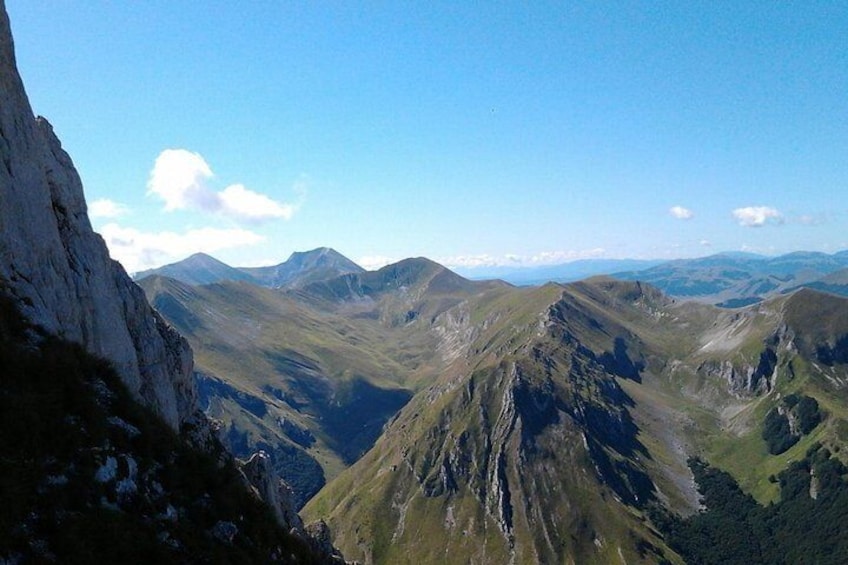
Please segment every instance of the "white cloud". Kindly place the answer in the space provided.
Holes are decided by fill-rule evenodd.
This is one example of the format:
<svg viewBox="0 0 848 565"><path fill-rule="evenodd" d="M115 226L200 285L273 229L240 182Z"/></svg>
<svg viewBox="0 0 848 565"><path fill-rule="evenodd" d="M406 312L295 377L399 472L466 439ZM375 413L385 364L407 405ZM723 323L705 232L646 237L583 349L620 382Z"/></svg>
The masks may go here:
<svg viewBox="0 0 848 565"><path fill-rule="evenodd" d="M263 194L250 190L242 184L231 184L218 193L209 187L208 183L214 175L209 165L200 154L182 149L166 149L157 157L148 182L148 194L157 196L165 202L165 211L184 210L194 210L222 215L241 222L256 223L276 219L290 219L300 205L278 202ZM297 182L294 190L304 199L306 189L301 180Z"/></svg>
<svg viewBox="0 0 848 565"><path fill-rule="evenodd" d="M669 212L674 218L682 220L688 220L694 217L694 213L689 209L678 205L670 207Z"/></svg>
<svg viewBox="0 0 848 565"><path fill-rule="evenodd" d="M372 256L365 256L360 258L355 262L367 270L376 270L397 261L398 260L385 256L376 255Z"/></svg>
<svg viewBox="0 0 848 565"><path fill-rule="evenodd" d="M185 209L198 209L208 211L214 211L220 205L216 194L207 187L206 182L213 177L212 170L200 154L181 149L166 149L160 153L155 162L148 183L148 194L155 194L165 202L165 210L169 211Z"/></svg>
<svg viewBox="0 0 848 565"><path fill-rule="evenodd" d="M476 255L466 255L442 258L436 259L437 262L450 267L463 267L470 268L498 266L510 262L510 257L515 258L518 256L512 255L505 256L502 258L497 258L487 254L480 254Z"/></svg>
<svg viewBox="0 0 848 565"><path fill-rule="evenodd" d="M232 217L250 222L256 222L279 218L287 220L291 218L295 212L297 207L291 204L279 203L264 195L252 191L239 184L227 186L219 195L222 207L226 214Z"/></svg>
<svg viewBox="0 0 848 565"><path fill-rule="evenodd" d="M713 245L712 244L709 240L705 239L703 239L699 241L699 243L700 245L706 247L710 247Z"/></svg>
<svg viewBox="0 0 848 565"><path fill-rule="evenodd" d="M824 213L818 214L803 214L797 217L797 222L806 226L817 226L825 224L829 222L831 218L830 214Z"/></svg>
<svg viewBox="0 0 848 565"><path fill-rule="evenodd" d="M124 205L108 199L96 199L88 205L89 218L116 218L128 214L130 210Z"/></svg>
<svg viewBox="0 0 848 565"><path fill-rule="evenodd" d="M122 263L125 269L131 273L159 266L166 263L175 261L197 252L213 253L222 250L254 245L263 242L265 237L250 231L238 228L226 229L208 228L192 229L182 233L166 231L158 232L145 232L132 228L126 228L110 222L99 230L109 249L112 258Z"/></svg>
<svg viewBox="0 0 848 565"><path fill-rule="evenodd" d="M465 255L441 258L435 259L440 263L450 267L457 267L473 269L483 267L497 267L502 266L527 267L559 264L581 259L595 258L603 256L606 252L602 247L584 250L552 251L542 252L532 255L505 254L501 256L495 256L487 254Z"/></svg>
<svg viewBox="0 0 848 565"><path fill-rule="evenodd" d="M778 224L783 223L783 215L775 208L763 206L753 206L749 207L737 208L731 212L741 226L748 227L761 227L769 223L774 223Z"/></svg>
<svg viewBox="0 0 848 565"><path fill-rule="evenodd" d="M581 259L599 258L605 254L605 249L601 248L592 248L594 249L544 252L531 256L523 262L536 265L553 265Z"/></svg>

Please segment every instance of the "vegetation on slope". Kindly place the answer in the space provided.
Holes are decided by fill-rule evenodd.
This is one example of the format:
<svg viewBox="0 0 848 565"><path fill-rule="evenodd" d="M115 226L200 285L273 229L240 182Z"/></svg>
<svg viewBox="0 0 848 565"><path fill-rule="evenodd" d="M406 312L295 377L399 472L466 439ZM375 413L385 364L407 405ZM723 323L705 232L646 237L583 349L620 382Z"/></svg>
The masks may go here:
<svg viewBox="0 0 848 565"><path fill-rule="evenodd" d="M36 342L12 301L0 295L0 509L0 560L73 563L164 563L175 562L258 563L276 559L297 564L322 562L304 542L279 529L269 509L250 493L242 476L221 452L207 453L191 448L152 413L135 402L109 366L85 353L80 346L42 335Z"/></svg>
<svg viewBox="0 0 848 565"><path fill-rule="evenodd" d="M661 518L657 520L665 531L671 546L683 556L690 565L723 564L758 565L842 564L848 554L848 469L824 447L815 443L802 460L795 462L778 475L781 497L779 502L764 506L757 504L752 497L743 493L731 476L698 460L691 463L701 491L706 510L687 519Z"/></svg>
<svg viewBox="0 0 848 565"><path fill-rule="evenodd" d="M818 403L814 398L802 395L793 394L786 397L779 407L774 407L767 413L763 427L762 436L768 446L769 453L776 455L783 453L797 443L801 436L809 434L821 421L822 417Z"/></svg>

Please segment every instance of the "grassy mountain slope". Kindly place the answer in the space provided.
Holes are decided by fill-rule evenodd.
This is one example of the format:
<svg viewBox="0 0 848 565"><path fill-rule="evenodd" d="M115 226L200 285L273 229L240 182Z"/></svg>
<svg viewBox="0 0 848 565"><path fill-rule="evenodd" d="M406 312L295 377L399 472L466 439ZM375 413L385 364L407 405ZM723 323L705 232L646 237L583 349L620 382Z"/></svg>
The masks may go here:
<svg viewBox="0 0 848 565"><path fill-rule="evenodd" d="M584 297L551 284L489 305L485 326L469 347L473 354L407 405L368 454L321 492L306 508L307 515L323 515L337 528L337 541L354 557L377 563L440 562L447 556L458 562L558 562L605 563L621 557L653 563L663 552L661 541L642 520L639 507L653 498L655 489L640 460L648 456L629 414L630 400L611 370L631 371L627 354L614 355L616 333L627 331L613 319L602 320L609 331L596 333L598 348L608 345L610 351L595 351L577 337L595 317L582 303ZM581 319L574 328L566 321L571 317ZM343 523L356 524L356 528L344 528Z"/></svg>
<svg viewBox="0 0 848 565"><path fill-rule="evenodd" d="M278 471L294 487L298 501L302 503L334 475L358 458L376 439L386 421L422 386L459 354L470 301L485 293L509 287L499 284L468 282L434 263L415 261L370 273L352 274L287 292L246 284L228 282L194 287L161 277L150 277L140 282L153 306L185 335L193 347L200 376L200 389L209 414L225 423L225 440L238 454L261 448L271 453Z"/></svg>
<svg viewBox="0 0 848 565"><path fill-rule="evenodd" d="M209 416L223 421L226 428L225 441L240 455L262 448L269 452L282 476L292 484L301 502L323 484L323 473L334 474L373 443L383 424L412 394L401 386L408 369L369 344L381 344L383 336L367 325L329 315L320 315L276 291L252 285L227 282L193 288L170 279L150 278L140 281L152 304L187 337L195 352L195 363L201 375L199 383ZM352 409L361 402L369 402L369 412Z"/></svg>
<svg viewBox="0 0 848 565"><path fill-rule="evenodd" d="M475 334L462 364L452 366L436 384L418 394L401 412L370 452L315 497L305 509L307 515L328 517L346 554L377 563L440 560L445 554L462 561L607 563L622 556L629 562L657 562L661 556L677 561L644 514L657 504L687 516L699 508L696 484L686 461L695 454L726 470L761 501L775 500L780 490L769 478L801 458L813 442L821 442L837 452L845 443L847 301L806 290L739 311L728 311L693 303L678 303L645 285L598 279L562 287L549 285L517 299L523 307L510 312L493 307L486 330ZM827 417L786 452L772 456L764 436L766 413L779 407L791 393L816 399Z"/></svg>

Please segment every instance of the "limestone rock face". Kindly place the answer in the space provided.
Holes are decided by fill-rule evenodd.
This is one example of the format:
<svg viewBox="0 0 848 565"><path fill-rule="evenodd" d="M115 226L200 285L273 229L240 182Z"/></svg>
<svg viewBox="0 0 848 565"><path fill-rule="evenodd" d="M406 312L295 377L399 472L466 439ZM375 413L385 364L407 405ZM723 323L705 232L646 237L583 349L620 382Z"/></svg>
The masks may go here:
<svg viewBox="0 0 848 565"><path fill-rule="evenodd" d="M196 390L192 377L193 359L188 343L150 308L141 289L134 284L121 266L110 259L105 243L91 228L81 182L72 162L45 119L34 117L17 70L8 16L0 1L0 97L0 289L16 297L30 320L50 333L81 344L90 352L111 361L134 396L153 409L176 430L197 411Z"/></svg>
<svg viewBox="0 0 848 565"><path fill-rule="evenodd" d="M274 470L271 462L266 454L260 451L252 455L248 460L241 464L241 469L249 483L256 491L258 496L272 509L279 524L287 530L294 530L302 534L304 527L301 519L295 510L292 501L292 494L290 489L278 476Z"/></svg>

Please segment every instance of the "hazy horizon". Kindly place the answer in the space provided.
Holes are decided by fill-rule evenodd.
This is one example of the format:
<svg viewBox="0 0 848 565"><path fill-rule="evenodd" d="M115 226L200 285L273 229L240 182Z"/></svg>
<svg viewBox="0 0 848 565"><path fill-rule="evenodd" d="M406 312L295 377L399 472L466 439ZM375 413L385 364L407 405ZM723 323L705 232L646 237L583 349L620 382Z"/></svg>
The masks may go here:
<svg viewBox="0 0 848 565"><path fill-rule="evenodd" d="M468 278L481 279L506 274L530 273L578 265L584 265L633 262L655 264L678 260L695 260L718 256L739 256L766 259L771 259L795 253L822 253L817 251L801 250L784 253L766 254L728 250L724 250L691 257L681 257L673 259L654 258L606 257L567 260L557 263L531 264L505 264L491 265L487 264L465 265L451 265L437 258L421 256L444 266ZM161 268L178 264L197 254L205 255L236 269L247 269L277 266L289 260L291 255L259 264L230 263L220 258L214 253L208 253L200 251L157 266L129 273L134 277L148 271L155 271ZM400 258L378 266L364 266L337 249L329 246L321 246L317 248L305 250L295 250L294 253L303 253L325 249L332 249L366 269L372 271L413 257ZM848 251L846 249L824 254L833 255Z"/></svg>

